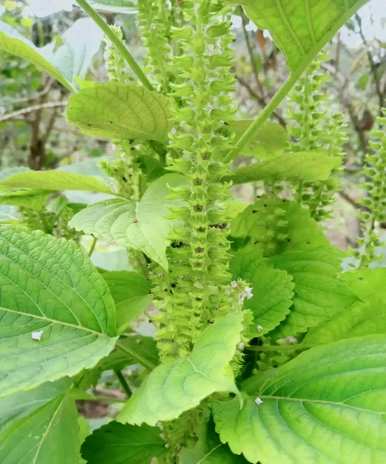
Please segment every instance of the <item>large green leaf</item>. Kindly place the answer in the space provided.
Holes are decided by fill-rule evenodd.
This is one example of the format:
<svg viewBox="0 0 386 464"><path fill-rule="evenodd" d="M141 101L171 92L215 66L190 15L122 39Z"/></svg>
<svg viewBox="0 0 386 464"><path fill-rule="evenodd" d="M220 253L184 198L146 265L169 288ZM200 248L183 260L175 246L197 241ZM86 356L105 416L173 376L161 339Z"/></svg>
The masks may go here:
<svg viewBox="0 0 386 464"><path fill-rule="evenodd" d="M46 383L33 390L26 392L20 392L0 399L0 460L2 464L77 464L80 460L80 442L78 420L78 416L73 399L68 395L67 391L71 385L71 380L61 380L54 383Z"/></svg>
<svg viewBox="0 0 386 464"><path fill-rule="evenodd" d="M284 180L297 182L301 181L308 182L322 181L327 179L335 168L339 166L340 162L337 158L332 157L328 153L320 151L314 151L310 152L305 152L287 153L273 156L269 159L244 167L237 169L229 178L236 184L261 180L276 181Z"/></svg>
<svg viewBox="0 0 386 464"><path fill-rule="evenodd" d="M7 177L0 181L0 190L19 189L34 189L38 191L54 191L75 190L95 192L106 193L112 193L111 187L100 178L93 176L80 174L58 170L36 171L31 171L33 170L16 173Z"/></svg>
<svg viewBox="0 0 386 464"><path fill-rule="evenodd" d="M93 57L98 50L103 36L101 32L89 18L81 18L74 23L62 36L62 43L59 47L53 43L43 48L39 48L13 28L7 24L0 22L0 49L29 61L41 70L46 72L70 90L73 90L76 77L84 77Z"/></svg>
<svg viewBox="0 0 386 464"><path fill-rule="evenodd" d="M307 335L304 340L305 345L327 343L343 339L374 334L386 334L386 294L385 290L386 274L386 269L366 269L343 274L342 278L346 282L361 301L347 307L341 312L333 318L312 329Z"/></svg>
<svg viewBox="0 0 386 464"><path fill-rule="evenodd" d="M281 335L295 335L317 325L323 321L334 317L357 301L357 297L339 277L340 271L340 265L338 257L328 247L319 247L315 248L306 246L296 250L289 250L270 259L271 263L279 269L287 271L293 278L295 286L293 307L288 317L281 325L278 330Z"/></svg>
<svg viewBox="0 0 386 464"><path fill-rule="evenodd" d="M91 234L102 239L113 242L142 251L153 260L167 269L166 249L169 243L168 237L175 222L169 219L171 206L175 205L175 200L170 198L170 187L176 187L182 185L186 182L183 176L175 174L168 174L152 182L137 205L127 200L122 199L110 200L92 205L75 215L70 222L70 226L87 234Z"/></svg>
<svg viewBox="0 0 386 464"><path fill-rule="evenodd" d="M88 83L77 93L70 97L68 107L67 116L69 121L77 126L83 133L103 139L124 140L134 139L139 140L153 140L163 142L167 139L169 127L168 101L165 97L154 92L133 84L121 84L113 82L106 83Z"/></svg>
<svg viewBox="0 0 386 464"><path fill-rule="evenodd" d="M197 342L191 354L186 358L170 361L160 365L153 370L123 409L118 417L119 421L137 425L144 423L154 425L160 421L168 421L176 418L185 411L195 407L205 398L215 392L237 392L233 377L232 371L229 364L235 354L236 346L240 340L243 317L241 313L233 313L222 318L204 330Z"/></svg>
<svg viewBox="0 0 386 464"><path fill-rule="evenodd" d="M103 463L116 464L149 464L153 458L160 456L166 452L165 444L160 435L160 430L155 428L144 425L140 427L125 425L115 422L111 422L97 430L86 439L82 447L82 454L89 464L99 464Z"/></svg>
<svg viewBox="0 0 386 464"><path fill-rule="evenodd" d="M244 307L252 312L255 323L258 327L259 335L263 335L278 326L286 317L289 314L292 303L294 286L291 276L285 271L273 268L266 260L258 257L254 258L248 246L246 251L238 254L232 264L232 269L234 277L244 279L251 285L253 293L253 297L244 301Z"/></svg>
<svg viewBox="0 0 386 464"><path fill-rule="evenodd" d="M26 232L22 229L8 226L0 226L0 350L2 361L0 365L0 396L4 396L20 390L32 388L47 381L55 380L61 377L74 375L84 368L91 368L114 348L116 330L114 303L106 284L87 258L74 243L56 239L40 232Z"/></svg>
<svg viewBox="0 0 386 464"><path fill-rule="evenodd" d="M308 65L329 40L331 40L337 31L361 6L365 4L367 0L319 0L315 1L303 0L240 0L236 2L244 6L248 15L260 28L269 30L275 42L286 56L289 67L294 72Z"/></svg>
<svg viewBox="0 0 386 464"><path fill-rule="evenodd" d="M351 464L355 462L363 464L381 464L386 462L386 335L357 338L311 349L284 366L265 375L259 375L247 382L246 389L250 396L241 410L237 400L217 403L214 408L216 428L223 442L227 442L234 453L243 453L251 463L271 464L275 463L286 464L308 463L317 464Z"/></svg>
<svg viewBox="0 0 386 464"><path fill-rule="evenodd" d="M118 271L113 272L103 272L102 275L108 285L116 306L117 318L117 324L120 332L137 319L149 306L151 302L150 287L150 282L142 275L136 272Z"/></svg>

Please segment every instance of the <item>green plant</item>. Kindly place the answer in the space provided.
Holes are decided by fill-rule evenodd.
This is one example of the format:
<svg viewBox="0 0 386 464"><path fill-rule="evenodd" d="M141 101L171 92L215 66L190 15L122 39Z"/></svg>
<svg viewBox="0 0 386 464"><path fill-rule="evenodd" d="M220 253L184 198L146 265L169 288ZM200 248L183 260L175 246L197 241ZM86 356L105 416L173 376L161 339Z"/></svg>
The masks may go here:
<svg viewBox="0 0 386 464"><path fill-rule="evenodd" d="M338 186L336 179L342 160L343 127L339 118L325 119L316 57L338 29L366 1L286 1L240 1L247 15L270 33L286 56L291 72L289 79L255 121L237 121L233 93L231 16L236 3L224 0L165 1L139 0L140 23L148 50L146 76L123 43L120 29L108 25L86 0L76 0L106 34L109 82L100 83L71 78L55 66L49 58L7 29L0 29L0 47L30 60L73 91L67 110L68 120L87 135L114 141L117 153L93 176L71 170L4 172L0 181L0 203L17 207L23 213L17 222L0 225L0 345L4 360L0 368L0 458L4 464L88 463L238 463L380 463L385 461L386 316L385 269L372 269L375 225L384 218L384 132L376 132L366 175L377 179L368 189L367 214L363 219L371 223L364 242L360 269L344 273L340 265L345 255L326 239L320 222ZM114 371L128 397L114 420L91 434L77 415L73 401L87 397L89 388L108 368ZM88 253L92 257L97 240L116 243L129 252L132 271L112 272L97 270L79 244L81 234L94 237ZM291 134L267 120L295 85ZM231 183L258 182L263 192L247 206L232 198ZM135 323L153 301L151 316L155 332L154 339L137 334ZM72 201L69 189L110 195L101 202L92 197L88 204ZM133 389L122 368L136 364L143 368ZM242 155L250 159L246 166L236 167L235 159ZM39 221L33 221L24 209L35 210ZM68 211L60 223L62 208ZM305 187L313 196L304 196Z"/></svg>

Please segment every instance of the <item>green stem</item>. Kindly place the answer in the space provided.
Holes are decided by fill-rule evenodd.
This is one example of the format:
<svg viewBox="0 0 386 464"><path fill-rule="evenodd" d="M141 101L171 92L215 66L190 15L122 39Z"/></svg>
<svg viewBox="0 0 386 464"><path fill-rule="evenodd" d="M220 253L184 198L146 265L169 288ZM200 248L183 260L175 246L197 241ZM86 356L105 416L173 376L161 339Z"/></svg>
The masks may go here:
<svg viewBox="0 0 386 464"><path fill-rule="evenodd" d="M86 0L76 0L77 4L83 9L105 34L123 57L134 73L146 88L150 90L154 90L150 82L123 42L116 35L111 29L104 19L90 6Z"/></svg>
<svg viewBox="0 0 386 464"><path fill-rule="evenodd" d="M96 245L97 241L97 239L94 235L93 238L88 254L89 258L90 257L92 256L95 250Z"/></svg>
<svg viewBox="0 0 386 464"><path fill-rule="evenodd" d="M272 114L288 94L293 87L304 70L303 66L291 75L287 81L283 84L273 97L270 102L260 113L254 121L243 134L234 147L228 154L225 161L229 161L239 154L244 147L253 140L259 130Z"/></svg>
<svg viewBox="0 0 386 464"><path fill-rule="evenodd" d="M131 389L130 388L121 370L117 369L114 369L114 372L118 379L128 398L132 395Z"/></svg>

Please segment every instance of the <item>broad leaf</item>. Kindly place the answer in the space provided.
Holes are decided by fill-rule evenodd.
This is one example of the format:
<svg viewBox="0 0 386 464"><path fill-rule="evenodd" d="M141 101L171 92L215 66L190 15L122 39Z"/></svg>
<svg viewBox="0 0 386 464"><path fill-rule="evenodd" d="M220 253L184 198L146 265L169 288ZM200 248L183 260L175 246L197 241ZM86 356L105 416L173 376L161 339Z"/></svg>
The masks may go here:
<svg viewBox="0 0 386 464"><path fill-rule="evenodd" d="M237 400L217 403L214 408L216 427L222 441L228 443L235 454L243 453L250 462L266 464L277 463L283 464L308 463L329 464L333 463L348 464L355 462L380 464L386 461L386 406L384 393L386 389L386 335L357 338L311 349L283 366L264 375L259 375L247 382L246 389L250 396L241 410Z"/></svg>
<svg viewBox="0 0 386 464"><path fill-rule="evenodd" d="M116 464L150 464L153 458L160 456L166 452L165 444L160 435L160 430L155 428L144 425L140 427L125 425L115 422L111 422L96 431L88 437L82 447L82 454L89 464L99 464L103 463Z"/></svg>
<svg viewBox="0 0 386 464"><path fill-rule="evenodd" d="M134 139L139 140L153 140L163 142L167 139L169 127L169 116L167 99L163 96L139 86L111 82L107 83L88 83L77 93L70 97L67 112L68 120L79 128L82 133L103 139L124 140Z"/></svg>
<svg viewBox="0 0 386 464"><path fill-rule="evenodd" d="M71 376L86 368L91 368L111 351L115 343L115 311L114 304L106 283L79 249L74 243L56 239L40 232L26 232L22 229L8 226L0 226L0 350L2 357L0 368L0 397L25 389L29 389L48 381L52 381L64 376Z"/></svg>
<svg viewBox="0 0 386 464"><path fill-rule="evenodd" d="M80 442L78 420L78 416L74 402L70 397L67 392L72 382L68 380L61 380L54 383L46 383L33 390L26 392L20 392L0 399L0 460L2 464L74 464L80 462Z"/></svg>
<svg viewBox="0 0 386 464"><path fill-rule="evenodd" d="M18 207L25 207L38 210L42 210L47 202L49 195L46 193L27 190L19 190L15 191L9 192L4 193L0 192L0 205L10 205Z"/></svg>
<svg viewBox="0 0 386 464"><path fill-rule="evenodd" d="M256 23L259 28L268 29L278 47L283 51L286 56L288 64L292 72L302 69L309 64L318 53L333 37L340 27L344 25L359 8L366 3L366 0L320 0L316 1L300 0L240 0L236 2L244 6L249 17Z"/></svg>
<svg viewBox="0 0 386 464"><path fill-rule="evenodd" d="M385 291L386 273L386 269L367 269L343 274L342 278L349 285L351 290L362 300L352 305L347 307L340 313L333 318L312 329L307 335L304 340L304 344L316 344L327 343L343 339L374 334L386 334L386 296Z"/></svg>
<svg viewBox="0 0 386 464"><path fill-rule="evenodd" d="M145 277L138 273L134 272L116 271L118 272L103 272L102 275L109 287L111 293L116 305L117 320L117 324L120 332L137 319L149 306L151 302L150 287L150 283Z"/></svg>
<svg viewBox="0 0 386 464"><path fill-rule="evenodd" d="M54 191L75 190L95 192L106 193L112 193L111 187L102 180L104 179L94 176L84 175L71 172L67 172L59 170L48 170L46 171L24 171L11 175L0 181L0 191L6 189L35 189L39 191Z"/></svg>
<svg viewBox="0 0 386 464"><path fill-rule="evenodd" d="M232 264L233 277L245 279L252 287L253 297L244 301L244 308L251 310L254 317L254 321L257 326L259 335L263 335L278 326L286 317L289 313L292 304L294 285L291 277L287 272L273 268L266 260L262 259L255 255L257 259L251 259L251 251L248 247L244 253L239 253Z"/></svg>
<svg viewBox="0 0 386 464"><path fill-rule="evenodd" d="M150 258L166 269L167 268L166 249L169 244L168 237L175 221L170 220L170 207L176 204L176 200L170 198L170 187L175 187L185 184L185 179L182 175L168 174L152 182L138 204L122 199L110 200L93 205L81 211L72 218L70 226L87 234L91 234L102 239L142 251Z"/></svg>
<svg viewBox="0 0 386 464"><path fill-rule="evenodd" d="M29 61L41 70L46 72L70 90L73 90L75 79L78 77L84 77L93 57L98 50L102 39L102 34L90 19L86 18L81 18L74 23L62 36L63 43L58 47L54 44L50 44L43 48L39 48L26 38L21 35L18 31L7 24L0 22L0 49Z"/></svg>
<svg viewBox="0 0 386 464"><path fill-rule="evenodd" d="M323 321L334 317L355 302L357 298L350 289L339 277L340 271L340 263L338 258L331 249L320 247L316 248L304 246L304 249L290 250L269 259L276 268L287 271L292 277L295 285L293 308L286 320L282 323L278 330L281 335L295 335L317 325Z"/></svg>
<svg viewBox="0 0 386 464"><path fill-rule="evenodd" d="M237 169L229 178L236 184L261 180L270 181L277 181L284 180L297 182L301 181L306 182L324 181L329 178L332 171L339 166L340 162L337 158L332 157L325 152L319 151L301 152L280 154L263 161L244 167Z"/></svg>
<svg viewBox="0 0 386 464"><path fill-rule="evenodd" d="M241 313L233 313L222 318L204 330L197 342L191 354L186 358L170 361L160 365L152 371L141 386L129 400L118 417L119 421L137 425L144 423L154 425L160 421L167 421L175 419L182 413L199 405L203 399L215 392L237 392L233 377L232 371L229 364L235 354L236 346L240 340L243 317Z"/></svg>

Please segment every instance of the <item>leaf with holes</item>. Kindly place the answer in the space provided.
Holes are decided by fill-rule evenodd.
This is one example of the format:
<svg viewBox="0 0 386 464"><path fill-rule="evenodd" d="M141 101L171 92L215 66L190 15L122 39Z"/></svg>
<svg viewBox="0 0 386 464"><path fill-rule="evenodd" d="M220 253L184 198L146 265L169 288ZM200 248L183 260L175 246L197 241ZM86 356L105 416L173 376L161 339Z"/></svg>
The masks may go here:
<svg viewBox="0 0 386 464"><path fill-rule="evenodd" d="M137 205L130 201L123 199L109 200L92 205L75 215L70 222L70 226L87 234L91 234L99 238L142 251L150 258L166 269L168 265L166 257L166 249L169 244L168 236L175 222L169 218L171 207L176 205L176 200L170 197L170 189L186 184L186 180L183 176L175 174L167 174L150 184L142 198Z"/></svg>
<svg viewBox="0 0 386 464"><path fill-rule="evenodd" d="M134 139L139 140L152 140L162 142L166 141L169 129L169 120L168 100L163 96L139 86L110 82L108 83L88 83L77 93L70 97L68 106L67 115L68 120L79 128L82 133L103 139L124 140Z"/></svg>
<svg viewBox="0 0 386 464"><path fill-rule="evenodd" d="M204 330L190 355L185 358L174 360L161 364L152 371L140 387L129 400L117 418L120 422L138 425L145 423L149 425L155 425L160 421L170 421L180 416L183 412L198 406L203 399L215 392L237 392L232 371L229 364L235 354L236 346L240 340L241 335L243 314L239 313L233 313L222 318Z"/></svg>
<svg viewBox="0 0 386 464"><path fill-rule="evenodd" d="M144 425L141 427L125 425L115 422L111 422L95 431L88 437L82 447L82 454L89 464L98 464L105 462L111 464L150 464L152 459L163 455L166 451L165 444L160 435L160 430L155 428Z"/></svg>
<svg viewBox="0 0 386 464"><path fill-rule="evenodd" d="M71 383L67 378L53 383L46 383L31 391L17 393L0 399L1 416L0 421L0 460L2 464L63 464L74 464L80 461L80 441L78 421L78 416L74 401L68 393Z"/></svg>
<svg viewBox="0 0 386 464"><path fill-rule="evenodd" d="M386 406L384 393L386 389L386 335L381 335L341 341L329 345L313 348L281 367L250 379L245 386L249 396L241 410L237 400L215 403L214 410L216 429L222 441L228 443L234 453L243 454L250 462L266 464L277 463L283 464L308 463L329 464L333 463L350 464L357 462L371 464L386 462Z"/></svg>
<svg viewBox="0 0 386 464"><path fill-rule="evenodd" d="M106 283L93 267L89 260L74 243L56 239L40 232L28 232L23 229L0 225L0 350L2 357L0 368L0 396L5 396L27 388L33 388L47 381L52 381L62 377L75 375L84 368L91 368L101 359L110 353L115 343L116 328L114 303Z"/></svg>

